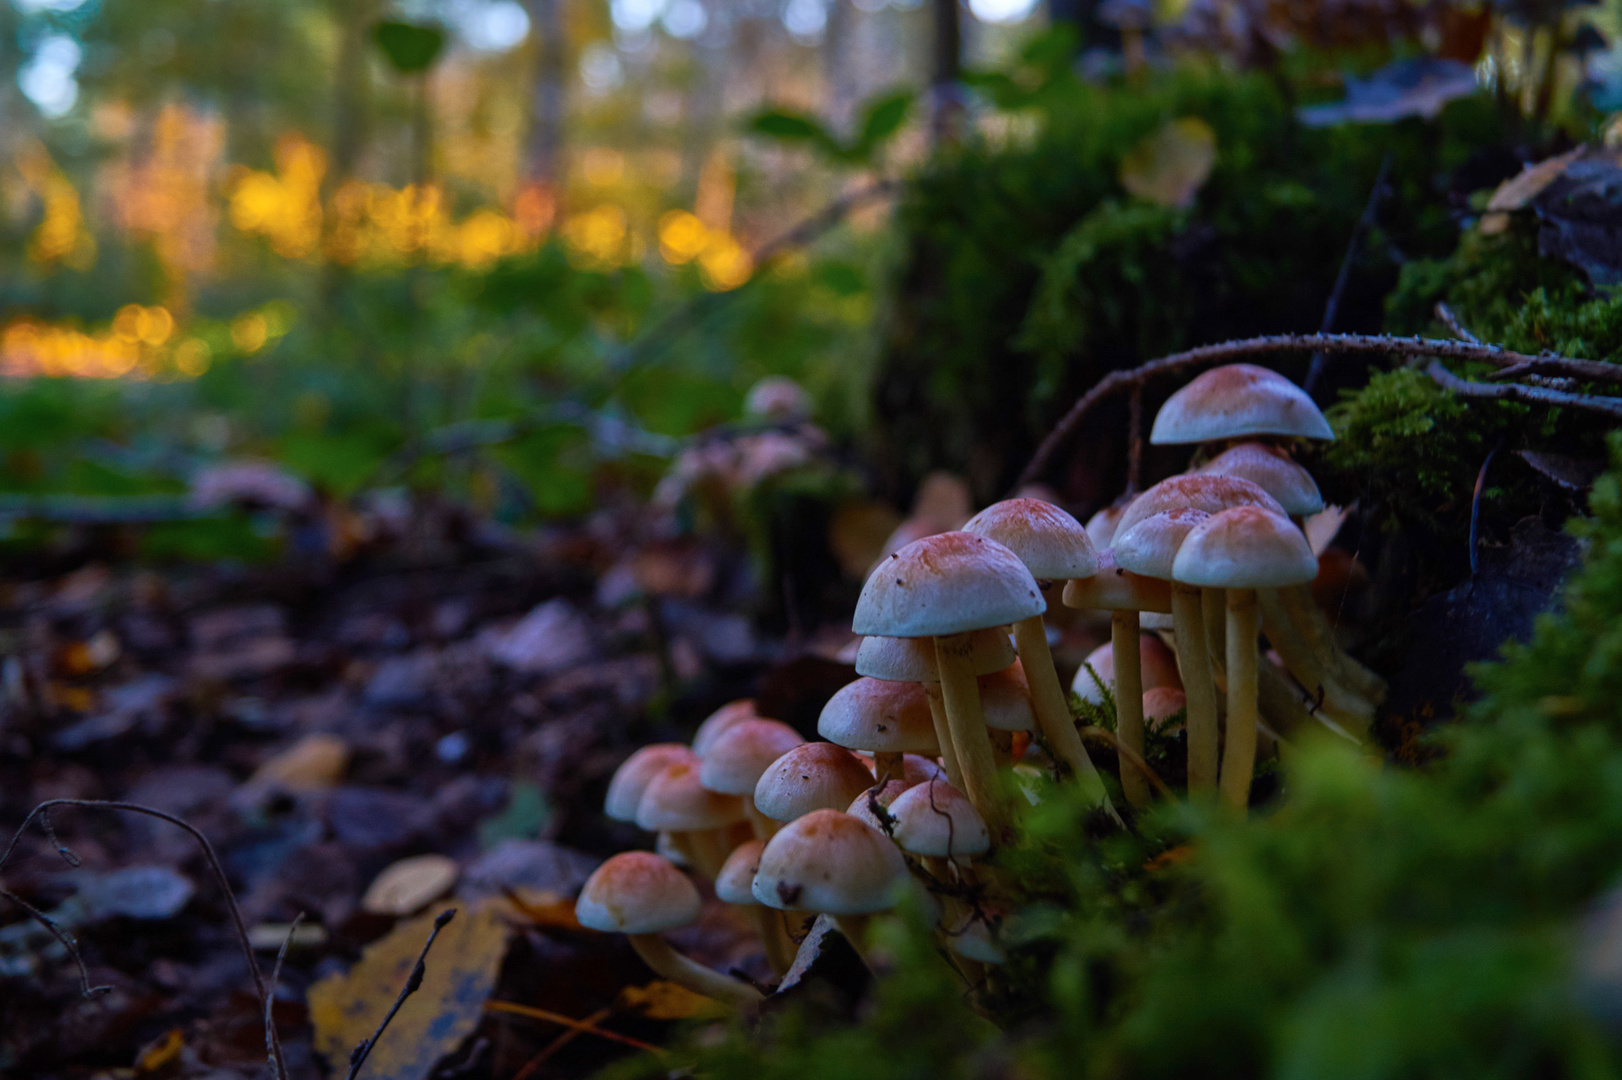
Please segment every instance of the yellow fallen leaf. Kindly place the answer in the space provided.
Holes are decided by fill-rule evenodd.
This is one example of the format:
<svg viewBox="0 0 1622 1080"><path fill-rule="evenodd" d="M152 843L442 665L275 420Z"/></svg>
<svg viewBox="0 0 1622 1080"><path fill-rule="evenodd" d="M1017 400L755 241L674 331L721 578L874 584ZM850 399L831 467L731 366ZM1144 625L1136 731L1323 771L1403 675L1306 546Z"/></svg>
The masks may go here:
<svg viewBox="0 0 1622 1080"><path fill-rule="evenodd" d="M1119 176L1122 186L1132 195L1171 208L1187 208L1210 175L1216 160L1216 135L1207 123L1196 117L1185 117L1169 121L1137 143L1123 158Z"/></svg>
<svg viewBox="0 0 1622 1080"><path fill-rule="evenodd" d="M368 888L361 901L362 909L369 913L401 917L414 914L449 892L460 876L460 868L454 860L440 854L428 854L399 860L383 870Z"/></svg>
<svg viewBox="0 0 1622 1080"><path fill-rule="evenodd" d="M426 959L425 975L418 991L406 1000L366 1062L365 1080L421 1080L478 1025L507 946L507 928L497 913L486 905L463 910L442 930ZM391 933L366 948L357 964L344 974L329 976L310 987L307 997L315 1047L328 1061L335 1075L345 1074L352 1049L371 1035L404 987L440 910L457 905L443 904L417 918L400 923Z"/></svg>
<svg viewBox="0 0 1622 1080"><path fill-rule="evenodd" d="M135 1069L138 1074L157 1073L179 1057L185 1045L183 1034L181 1028L172 1028L142 1049L136 1058Z"/></svg>
<svg viewBox="0 0 1622 1080"><path fill-rule="evenodd" d="M331 787L341 779L348 764L349 751L345 741L335 735L318 733L305 736L288 748L276 754L262 764L248 781L249 785L259 787L278 787L293 791L311 791Z"/></svg>
<svg viewBox="0 0 1622 1080"><path fill-rule="evenodd" d="M641 987L624 987L618 997L618 1004L627 1009L633 1010L650 1019L661 1020L685 1019L701 1015L725 1015L726 1009L715 1001L670 981L656 980Z"/></svg>

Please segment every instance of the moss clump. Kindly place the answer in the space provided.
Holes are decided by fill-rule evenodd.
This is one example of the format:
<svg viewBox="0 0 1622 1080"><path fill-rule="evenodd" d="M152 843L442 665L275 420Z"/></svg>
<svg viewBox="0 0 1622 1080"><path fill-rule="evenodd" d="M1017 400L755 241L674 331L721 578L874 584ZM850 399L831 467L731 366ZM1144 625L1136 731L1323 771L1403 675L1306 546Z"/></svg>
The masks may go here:
<svg viewBox="0 0 1622 1080"><path fill-rule="evenodd" d="M857 1077L1279 1077L1304 1080L1445 1077L1609 1077L1622 1070L1622 1052L1588 1006L1600 990L1583 975L1582 919L1622 868L1622 561L1622 443L1618 440L1611 471L1594 490L1595 519L1574 526L1590 549L1559 614L1543 617L1533 638L1477 672L1485 696L1439 738L1447 753L1426 772L1385 766L1329 744L1299 743L1272 811L1237 822L1170 807L1148 818L1141 836L1097 835L1077 802L1056 791L1031 819L1025 842L1003 857L1024 895L1004 934L1013 956L989 1002L997 1026L981 1023L917 928L901 939L899 972L880 981L859 1023L829 1023L800 1006L767 1022L760 1032L694 1053L699 1073L722 1080Z"/></svg>

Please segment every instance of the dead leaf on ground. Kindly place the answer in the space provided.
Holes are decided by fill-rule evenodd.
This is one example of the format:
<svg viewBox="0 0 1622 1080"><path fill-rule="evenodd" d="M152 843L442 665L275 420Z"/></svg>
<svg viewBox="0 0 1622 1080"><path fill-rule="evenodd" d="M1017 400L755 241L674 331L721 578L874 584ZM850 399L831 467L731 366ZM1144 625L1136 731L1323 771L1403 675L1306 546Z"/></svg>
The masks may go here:
<svg viewBox="0 0 1622 1080"><path fill-rule="evenodd" d="M1486 208L1487 214L1481 219L1480 230L1484 235L1492 235L1503 231L1509 224L1509 213L1523 208L1565 172L1566 168L1584 154L1586 148L1580 146L1568 152L1526 167L1522 172L1500 184L1490 198Z"/></svg>
<svg viewBox="0 0 1622 1080"><path fill-rule="evenodd" d="M426 961L426 972L419 990L406 1001L366 1062L367 1080L422 1080L438 1061L456 1048L478 1025L507 947L507 928L495 911L483 906L463 910L442 930ZM307 996L315 1046L338 1076L345 1072L353 1047L370 1037L403 988L440 911L452 905L439 905L431 912L405 922L365 950L359 962L345 974L330 976L310 987Z"/></svg>
<svg viewBox="0 0 1622 1080"><path fill-rule="evenodd" d="M361 901L362 909L370 913L400 917L414 914L450 891L460 875L460 869L456 861L440 854L428 854L399 860L383 870L368 888Z"/></svg>
<svg viewBox="0 0 1622 1080"><path fill-rule="evenodd" d="M1186 208L1209 177L1216 161L1216 135L1209 125L1197 117L1185 117L1170 121L1137 143L1124 157L1120 169L1120 183L1132 195L1170 208Z"/></svg>
<svg viewBox="0 0 1622 1080"><path fill-rule="evenodd" d="M721 1016L726 1014L726 1008L713 1000L670 981L656 980L640 987L628 986L621 991L617 1003L624 1008L638 1012L645 1018L657 1020L678 1020L701 1016Z"/></svg>
<svg viewBox="0 0 1622 1080"><path fill-rule="evenodd" d="M332 734L316 733L304 737L266 761L258 768L248 782L248 786L256 788L278 787L292 791L314 791L332 787L341 779L348 764L349 750L344 740Z"/></svg>

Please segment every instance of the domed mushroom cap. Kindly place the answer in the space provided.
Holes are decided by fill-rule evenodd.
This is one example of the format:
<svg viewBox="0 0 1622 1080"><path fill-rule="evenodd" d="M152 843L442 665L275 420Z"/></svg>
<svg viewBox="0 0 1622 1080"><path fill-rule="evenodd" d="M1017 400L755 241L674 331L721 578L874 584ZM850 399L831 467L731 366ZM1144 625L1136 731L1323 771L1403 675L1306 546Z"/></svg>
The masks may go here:
<svg viewBox="0 0 1622 1080"><path fill-rule="evenodd" d="M908 786L934 779L944 779L946 774L944 769L936 758L915 754L904 754L902 779Z"/></svg>
<svg viewBox="0 0 1622 1080"><path fill-rule="evenodd" d="M830 698L819 717L818 734L839 746L881 753L909 753L938 754L939 750L927 695L920 683L882 680L870 677L862 677L844 686Z"/></svg>
<svg viewBox="0 0 1622 1080"><path fill-rule="evenodd" d="M1035 728L1036 722L1027 679L1020 661L1015 660L1010 666L1000 671L979 677L978 682L986 727L993 730L1014 731L1029 731Z"/></svg>
<svg viewBox="0 0 1622 1080"><path fill-rule="evenodd" d="M917 784L906 779L888 781L882 788L871 788L856 797L845 812L884 832L884 828L873 811L873 801L881 808L888 808L902 794Z"/></svg>
<svg viewBox="0 0 1622 1080"><path fill-rule="evenodd" d="M1170 580L1176 554L1188 532L1211 515L1204 511L1185 507L1160 512L1145 518L1117 535L1113 551L1116 564L1135 573Z"/></svg>
<svg viewBox="0 0 1622 1080"><path fill-rule="evenodd" d="M985 537L964 532L946 532L914 542L880 563L863 586L852 625L857 634L908 637L942 636L1009 624L1045 611L1046 605L1034 577L1009 549Z"/></svg>
<svg viewBox="0 0 1622 1080"><path fill-rule="evenodd" d="M635 820L638 827L651 831L694 831L720 828L745 819L745 813L741 800L735 796L718 793L707 788L700 782L700 763L696 760L674 762L650 781L639 804Z"/></svg>
<svg viewBox="0 0 1622 1080"><path fill-rule="evenodd" d="M782 756L761 775L754 792L755 804L760 813L776 821L789 822L818 809L843 809L860 793L873 785L874 777L860 761L847 750L827 741L802 744Z"/></svg>
<svg viewBox="0 0 1622 1080"><path fill-rule="evenodd" d="M797 382L784 376L768 376L755 383L746 394L744 405L745 415L774 422L802 420L808 418L812 411L810 396Z"/></svg>
<svg viewBox="0 0 1622 1080"><path fill-rule="evenodd" d="M990 837L986 824L965 796L943 780L911 787L887 808L896 821L894 839L901 849L916 855L936 857L972 857L984 854L990 847Z"/></svg>
<svg viewBox="0 0 1622 1080"><path fill-rule="evenodd" d="M1121 518L1130 504L1130 500L1098 510L1087 522L1085 528L1096 551L1101 551L1111 546Z"/></svg>
<svg viewBox="0 0 1622 1080"><path fill-rule="evenodd" d="M979 512L963 526L963 531L988 537L1011 550L1025 565L1034 577L1045 580L1068 579L1093 576L1097 569L1097 556L1086 530L1074 517L1052 503L1032 498L1015 498L999 502Z"/></svg>
<svg viewBox="0 0 1622 1080"><path fill-rule="evenodd" d="M721 868L714 883L716 897L726 903L749 906L757 904L751 889L765 844L764 840L755 839L746 842L734 849Z"/></svg>
<svg viewBox="0 0 1622 1080"><path fill-rule="evenodd" d="M1172 509L1193 508L1212 514L1237 506L1250 505L1260 506L1280 514L1284 513L1282 506L1260 487L1252 482L1241 478L1192 474L1184 474L1168 478L1148 489L1133 502L1118 524L1117 536L1122 535L1147 517Z"/></svg>
<svg viewBox="0 0 1622 1080"><path fill-rule="evenodd" d="M700 913L701 897L692 882L667 860L649 852L629 851L614 856L602 864L586 881L576 905L576 917L583 926L599 931L632 934L654 934L680 927L695 921Z"/></svg>
<svg viewBox="0 0 1622 1080"><path fill-rule="evenodd" d="M1237 507L1214 515L1190 532L1179 551L1174 566L1174 579L1203 587L1240 588L1280 587L1311 582L1317 574L1317 562L1303 534L1286 517L1255 507Z"/></svg>
<svg viewBox="0 0 1622 1080"><path fill-rule="evenodd" d="M775 720L747 719L731 725L714 738L700 757L699 779L705 788L728 795L752 795L761 774L778 758L805 741L791 726Z"/></svg>
<svg viewBox="0 0 1622 1080"><path fill-rule="evenodd" d="M1145 690L1163 686L1183 689L1174 654L1157 636L1143 633L1139 638L1142 679ZM1094 704L1102 704L1104 698L1091 672L1095 672L1112 694L1115 690L1114 656L1112 646L1106 643L1088 655L1072 681L1071 690L1084 700Z"/></svg>
<svg viewBox="0 0 1622 1080"><path fill-rule="evenodd" d="M1198 443L1260 435L1271 435L1330 440L1335 436L1323 414L1304 391L1279 373L1255 365L1233 364L1208 370L1174 393L1157 414L1149 440L1156 445Z"/></svg>
<svg viewBox="0 0 1622 1080"><path fill-rule="evenodd" d="M695 732L691 745L694 752L702 756L714 739L728 728L741 720L759 718L753 699L740 699L722 706L703 721Z"/></svg>
<svg viewBox="0 0 1622 1080"><path fill-rule="evenodd" d="M1263 443L1247 442L1232 447L1207 462L1197 470L1199 474L1237 477L1251 481L1273 496L1289 515L1302 517L1317 513L1325 507L1322 495L1310 473L1281 450Z"/></svg>
<svg viewBox="0 0 1622 1080"><path fill-rule="evenodd" d="M858 674L891 681L932 682L938 681L933 640L925 638L870 636L861 639L855 663ZM1007 635L1002 629L986 629L970 632L968 656L963 661L974 674L983 674L1006 667L1016 655Z"/></svg>
<svg viewBox="0 0 1622 1080"><path fill-rule="evenodd" d="M880 831L850 815L826 808L799 818L773 836L766 845L753 884L753 896L764 905L780 909L798 909L838 915L866 914L893 908L909 876L900 850Z"/></svg>
<svg viewBox="0 0 1622 1080"><path fill-rule="evenodd" d="M1066 583L1062 595L1063 604L1071 607L1104 610L1128 610L1166 612L1171 610L1171 588L1168 581L1133 573L1116 564L1112 547L1099 551L1099 572L1090 578L1074 579Z"/></svg>
<svg viewBox="0 0 1622 1080"><path fill-rule="evenodd" d="M635 820L640 801L648 785L656 775L672 764L697 760L695 754L686 745L677 743L660 743L642 747L625 760L615 772L609 784L604 807L605 815L614 820L630 822Z"/></svg>
<svg viewBox="0 0 1622 1080"><path fill-rule="evenodd" d="M1155 687L1144 692L1142 702L1143 719L1149 729L1158 732L1165 728L1171 719L1186 709L1186 695L1182 690L1171 687Z"/></svg>

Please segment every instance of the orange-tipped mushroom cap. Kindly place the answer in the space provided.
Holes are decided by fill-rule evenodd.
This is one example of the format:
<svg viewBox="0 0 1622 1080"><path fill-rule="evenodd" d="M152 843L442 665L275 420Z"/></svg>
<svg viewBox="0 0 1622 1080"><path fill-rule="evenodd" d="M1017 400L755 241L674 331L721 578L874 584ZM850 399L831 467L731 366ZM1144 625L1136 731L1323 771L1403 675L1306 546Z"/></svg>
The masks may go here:
<svg viewBox="0 0 1622 1080"><path fill-rule="evenodd" d="M1129 500L1098 510L1087 522L1085 528L1096 551L1100 552L1111 546L1121 518L1130 504Z"/></svg>
<svg viewBox="0 0 1622 1080"><path fill-rule="evenodd" d="M757 904L751 890L752 882L759 865L765 841L756 839L743 843L733 851L721 868L714 883L716 897L726 903L749 906Z"/></svg>
<svg viewBox="0 0 1622 1080"><path fill-rule="evenodd" d="M1174 579L1203 587L1240 588L1274 588L1311 582L1317 573L1317 562L1303 534L1284 516L1255 507L1238 507L1215 514L1190 532L1179 551L1174 566Z"/></svg>
<svg viewBox="0 0 1622 1080"><path fill-rule="evenodd" d="M700 780L707 789L729 795L751 795L761 774L782 755L805 741L791 726L775 720L747 719L731 725L714 738L700 757Z"/></svg>
<svg viewBox="0 0 1622 1080"><path fill-rule="evenodd" d="M1144 722L1150 730L1158 732L1165 728L1169 721L1186 708L1186 695L1182 690L1164 686L1150 689L1143 694L1142 707Z"/></svg>
<svg viewBox="0 0 1622 1080"><path fill-rule="evenodd" d="M610 782L605 800L604 813L611 819L630 822L635 820L640 801L648 785L656 775L672 764L697 760L689 746L677 743L659 743L642 747L625 760L615 772Z"/></svg>
<svg viewBox="0 0 1622 1080"><path fill-rule="evenodd" d="M740 699L722 706L704 720L696 731L691 745L695 753L702 755L707 749L711 741L733 724L745 719L759 718L753 699Z"/></svg>
<svg viewBox="0 0 1622 1080"><path fill-rule="evenodd" d="M1203 511L1185 506L1161 512L1145 518L1117 535L1113 552L1117 564L1137 574L1168 580L1172 579L1172 568L1177 552L1188 532L1211 515Z"/></svg>
<svg viewBox="0 0 1622 1080"><path fill-rule="evenodd" d="M720 794L705 787L700 780L699 761L693 760L673 763L653 778L643 793L635 820L638 827L651 831L667 830L681 832L721 828L745 819L743 804L737 796Z"/></svg>
<svg viewBox="0 0 1622 1080"><path fill-rule="evenodd" d="M1139 638L1142 678L1145 689L1167 686L1182 690L1182 684L1175 656L1159 638L1153 635L1143 634ZM1102 704L1104 699L1092 672L1114 693L1115 683L1113 647L1107 643L1088 655L1073 680L1071 689L1084 700L1096 704Z"/></svg>
<svg viewBox="0 0 1622 1080"><path fill-rule="evenodd" d="M998 502L976 514L963 527L963 531L988 537L1011 550L1025 565L1034 577L1044 580L1072 579L1092 576L1097 570L1097 555L1085 529L1074 517L1052 503L1032 498L1015 498Z"/></svg>
<svg viewBox="0 0 1622 1080"><path fill-rule="evenodd" d="M614 856L601 865L586 881L576 905L576 917L583 926L599 931L632 934L654 934L684 926L698 919L702 899L692 882L667 860L646 851L629 851Z"/></svg>
<svg viewBox="0 0 1622 1080"><path fill-rule="evenodd" d="M873 802L877 803L879 807L887 809L899 796L917 784L904 778L900 780L891 780L881 788L871 788L856 797L845 812L884 832L884 828L873 811Z"/></svg>
<svg viewBox="0 0 1622 1080"><path fill-rule="evenodd" d="M1149 439L1155 445L1199 443L1258 435L1270 435L1333 440L1334 433L1321 411L1304 391L1275 371L1249 364L1232 364L1208 370L1170 396L1157 415Z"/></svg>
<svg viewBox="0 0 1622 1080"><path fill-rule="evenodd" d="M1036 722L1027 679L1020 661L1016 660L1003 670L979 677L978 683L986 727L993 730L1014 731L1029 731L1035 728Z"/></svg>
<svg viewBox="0 0 1622 1080"><path fill-rule="evenodd" d="M858 674L891 681L938 682L933 642L926 638L868 636L861 639L855 663ZM974 674L985 674L1005 667L1016 655L1007 634L999 628L970 632L969 654L964 661Z"/></svg>
<svg viewBox="0 0 1622 1080"><path fill-rule="evenodd" d="M843 809L860 793L873 785L874 776L851 752L828 741L802 744L788 752L767 768L758 781L754 794L755 804L760 813L776 821L789 822L817 809Z"/></svg>
<svg viewBox="0 0 1622 1080"><path fill-rule="evenodd" d="M1237 506L1250 505L1260 506L1279 514L1284 514L1283 507L1260 487L1252 482L1241 478L1195 474L1183 474L1161 481L1146 491L1133 502L1118 524L1117 536L1123 535L1140 521L1155 514L1178 508L1193 508L1212 514Z"/></svg>
<svg viewBox="0 0 1622 1080"><path fill-rule="evenodd" d="M1197 469L1200 474L1238 477L1255 483L1275 498L1289 515L1303 517L1317 513L1325 507L1319 488L1309 472L1280 449L1263 443L1247 442L1233 446Z"/></svg>
<svg viewBox="0 0 1622 1080"><path fill-rule="evenodd" d="M773 836L766 845L753 884L753 896L764 905L780 909L798 909L840 915L866 914L893 908L909 876L899 849L880 830L838 810L822 809L799 818Z"/></svg>
<svg viewBox="0 0 1622 1080"><path fill-rule="evenodd" d="M1105 549L1099 552L1099 572L1090 578L1074 579L1066 583L1062 596L1063 603L1068 607L1102 610L1126 610L1171 612L1171 589L1167 581L1130 572L1116 563L1112 549Z"/></svg>
<svg viewBox="0 0 1622 1080"><path fill-rule="evenodd" d="M819 717L818 734L839 746L879 753L903 753L938 754L939 750L927 695L920 683L882 680L863 676L846 685L832 696Z"/></svg>
<svg viewBox="0 0 1622 1080"><path fill-rule="evenodd" d="M904 851L921 856L959 858L983 855L990 847L990 836L986 824L966 797L944 780L912 787L893 802L888 809L895 819L894 840Z"/></svg>
<svg viewBox="0 0 1622 1080"><path fill-rule="evenodd" d="M916 541L879 564L862 587L852 628L858 634L904 637L942 636L1009 624L1044 612L1047 607L1034 577L1014 553L994 541L972 533L948 532Z"/></svg>

